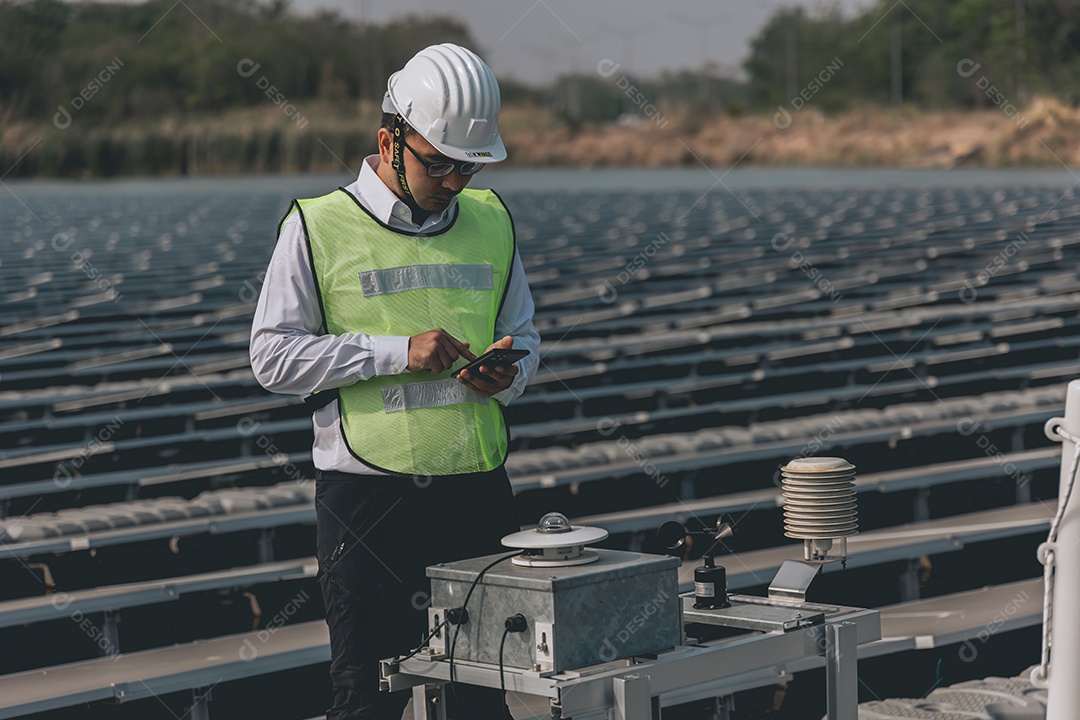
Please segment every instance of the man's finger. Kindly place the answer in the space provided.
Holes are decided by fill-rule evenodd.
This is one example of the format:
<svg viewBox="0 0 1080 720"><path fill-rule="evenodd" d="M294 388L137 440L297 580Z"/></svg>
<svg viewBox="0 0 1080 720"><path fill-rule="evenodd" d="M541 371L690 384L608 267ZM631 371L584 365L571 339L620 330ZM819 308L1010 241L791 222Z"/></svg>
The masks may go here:
<svg viewBox="0 0 1080 720"><path fill-rule="evenodd" d="M470 351L468 343L460 343L455 338L456 348L458 353L466 358L467 360L472 361L478 357Z"/></svg>
<svg viewBox="0 0 1080 720"><path fill-rule="evenodd" d="M444 347L453 348L454 351L473 360L476 356L469 352L469 342L462 342L445 330L442 330L439 340Z"/></svg>
<svg viewBox="0 0 1080 720"><path fill-rule="evenodd" d="M459 375L465 385L474 391L486 397L490 397L503 389L498 383L485 381L474 375L469 378L465 378Z"/></svg>
<svg viewBox="0 0 1080 720"><path fill-rule="evenodd" d="M480 385L481 381L477 379L468 371L463 371L456 376L458 380L467 387L482 394L484 389Z"/></svg>
<svg viewBox="0 0 1080 720"><path fill-rule="evenodd" d="M513 345L513 339L509 336L504 336L504 337L490 345L487 349L487 351L494 349L511 349Z"/></svg>
<svg viewBox="0 0 1080 720"><path fill-rule="evenodd" d="M516 365L512 364L506 365L482 366L478 369L485 374L500 376L506 378L512 378L518 374L518 369Z"/></svg>
<svg viewBox="0 0 1080 720"><path fill-rule="evenodd" d="M470 372L469 377L478 383L480 383L484 386L490 386L495 380L485 368L479 367Z"/></svg>
<svg viewBox="0 0 1080 720"><path fill-rule="evenodd" d="M436 345L432 353L430 360L430 371L434 374L442 372L448 368L453 364L454 359L446 349L440 345Z"/></svg>

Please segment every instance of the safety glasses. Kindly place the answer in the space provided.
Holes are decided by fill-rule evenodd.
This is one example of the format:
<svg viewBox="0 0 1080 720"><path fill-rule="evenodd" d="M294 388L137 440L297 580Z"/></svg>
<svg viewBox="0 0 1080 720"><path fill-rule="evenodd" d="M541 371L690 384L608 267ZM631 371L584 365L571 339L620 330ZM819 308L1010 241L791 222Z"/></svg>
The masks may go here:
<svg viewBox="0 0 1080 720"><path fill-rule="evenodd" d="M400 141L426 169L427 175L434 178L444 177L448 175L456 168L461 176L471 176L481 171L486 163L466 161L445 161L431 162L426 160L403 140Z"/></svg>

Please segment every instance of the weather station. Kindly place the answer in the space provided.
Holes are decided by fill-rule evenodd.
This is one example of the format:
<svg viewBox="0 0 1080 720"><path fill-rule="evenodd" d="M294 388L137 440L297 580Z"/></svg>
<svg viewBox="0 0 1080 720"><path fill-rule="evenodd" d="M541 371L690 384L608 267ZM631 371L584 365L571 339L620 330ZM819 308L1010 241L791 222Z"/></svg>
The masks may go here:
<svg viewBox="0 0 1080 720"><path fill-rule="evenodd" d="M881 639L879 611L805 601L805 592L825 563L846 561L846 538L857 532L853 466L838 457L793 460L784 470L785 535L805 541L801 557L786 562L773 580L767 597L729 593L718 550L734 532L733 522L692 530L675 521L663 523L656 536L668 550L679 550L688 537L702 537L711 545L694 573L693 591L680 592L679 557L588 547L608 538L604 529L573 526L561 513L547 513L535 528L512 534L501 541L516 553L487 556L428 567L432 599L428 639L411 654L381 661L381 686L384 691L411 690L416 720L445 719L445 697L451 682L480 685L548 699L550 718L582 720L656 720L667 706L713 699L709 718L729 718L731 694L791 679L791 665L813 659L826 669L827 720L857 720L858 646ZM829 554L837 543L842 551L837 557Z"/></svg>

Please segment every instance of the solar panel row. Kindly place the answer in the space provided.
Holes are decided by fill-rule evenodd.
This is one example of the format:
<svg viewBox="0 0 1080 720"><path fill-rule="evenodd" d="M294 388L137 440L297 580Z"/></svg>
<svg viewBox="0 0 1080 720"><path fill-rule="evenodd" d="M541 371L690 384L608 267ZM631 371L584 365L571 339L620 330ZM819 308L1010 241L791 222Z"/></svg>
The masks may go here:
<svg viewBox="0 0 1080 720"><path fill-rule="evenodd" d="M905 575L889 563L948 551L978 563L980 542L1037 536L1045 524L1042 505L1026 505L989 518L978 514L1054 493L1057 457L1036 428L1062 408L1064 381L1078 372L1080 202L1071 191L1038 187L713 192L520 193L509 197L544 339L541 369L530 390L507 410L515 433L509 467L525 522L553 508L611 529L614 543L651 550L649 530L664 519L707 520L723 512L754 512L754 524L778 527L774 468L792 456L842 454L860 467L864 528L894 528L889 541L865 534L864 570ZM64 597L90 613L113 613L173 594L235 600L246 593L264 600L266 618L282 588L313 594L310 421L298 399L268 396L246 368L247 333L284 197L274 193L192 194L177 196L35 198L30 209L0 199L16 222L0 234L0 509L1 584L0 633L67 639L82 632L73 622L49 626L46 618L71 618ZM745 532L738 557L751 572L731 573L741 587L756 584L790 548L777 530ZM225 671L230 678L325 660L325 639L299 615L295 644L266 654L276 661ZM48 649L5 661L0 686L14 688L20 671L92 657L101 646L83 645L80 657ZM175 651L152 650L172 683L198 655L182 636ZM201 622L188 635L242 644L236 623ZM129 618L112 649L140 648L147 626ZM111 690L59 691L52 671L52 695L68 703L113 696ZM5 692L0 718L54 706L17 701ZM905 593L888 596L914 602L920 583L897 579ZM978 622L943 631L942 638L979 632ZM946 595L962 587L929 584L921 592Z"/></svg>

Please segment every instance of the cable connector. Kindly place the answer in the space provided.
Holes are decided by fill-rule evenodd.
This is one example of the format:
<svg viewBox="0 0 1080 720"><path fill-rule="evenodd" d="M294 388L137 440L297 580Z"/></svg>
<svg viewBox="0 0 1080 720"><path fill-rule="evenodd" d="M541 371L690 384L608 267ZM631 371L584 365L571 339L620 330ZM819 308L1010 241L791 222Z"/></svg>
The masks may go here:
<svg viewBox="0 0 1080 720"><path fill-rule="evenodd" d="M446 610L446 621L452 625L459 625L469 623L469 615L468 610L464 607L459 607Z"/></svg>
<svg viewBox="0 0 1080 720"><path fill-rule="evenodd" d="M519 613L515 615L507 617L504 622L504 627L506 632L519 633L525 632L528 629L527 620L523 614Z"/></svg>

